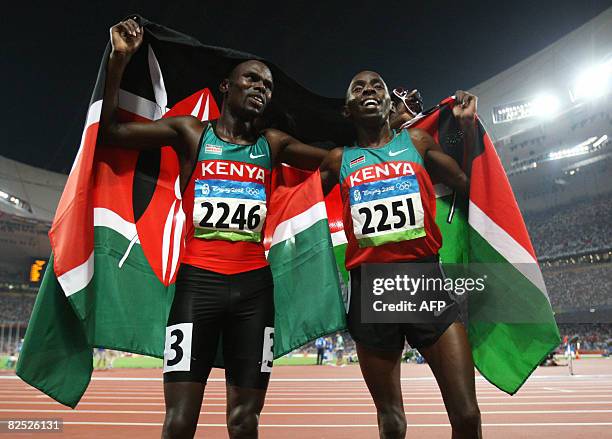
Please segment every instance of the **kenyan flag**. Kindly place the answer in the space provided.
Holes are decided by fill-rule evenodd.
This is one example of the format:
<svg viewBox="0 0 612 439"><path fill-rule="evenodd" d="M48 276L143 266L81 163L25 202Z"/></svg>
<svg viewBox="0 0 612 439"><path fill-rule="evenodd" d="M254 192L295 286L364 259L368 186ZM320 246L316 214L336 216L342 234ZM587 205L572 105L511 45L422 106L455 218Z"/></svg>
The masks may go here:
<svg viewBox="0 0 612 439"><path fill-rule="evenodd" d="M413 126L425 129L435 136L442 147L468 171L471 179L469 200L460 200L441 185L437 185L437 222L443 234L443 246L440 253L443 264L467 263L472 276L485 276L487 280L484 294L474 293L468 297L468 332L475 364L484 377L505 392L515 394L548 353L558 346L560 339L539 265L525 225L508 180L492 142L479 119L476 129L476 147L470 151L465 151L452 114L454 99L446 99L423 119L418 120Z"/></svg>
<svg viewBox="0 0 612 439"><path fill-rule="evenodd" d="M20 377L64 404L74 407L87 387L92 370L92 347L97 346L159 357L163 356L165 326L174 291L173 285L183 248L185 216L183 212L178 173L178 158L171 147L151 152L141 152L119 148L96 147L105 66L103 62L91 102L79 151L62 196L49 234L52 246L51 269L46 271L27 331L17 370ZM173 105L171 111L166 108L168 97L155 53L150 45L146 54L148 86L155 92L145 98L131 91L137 88L127 80L122 86L119 103L121 121L148 121L163 117L191 114L203 120L218 117L218 109L208 89L201 90Z"/></svg>

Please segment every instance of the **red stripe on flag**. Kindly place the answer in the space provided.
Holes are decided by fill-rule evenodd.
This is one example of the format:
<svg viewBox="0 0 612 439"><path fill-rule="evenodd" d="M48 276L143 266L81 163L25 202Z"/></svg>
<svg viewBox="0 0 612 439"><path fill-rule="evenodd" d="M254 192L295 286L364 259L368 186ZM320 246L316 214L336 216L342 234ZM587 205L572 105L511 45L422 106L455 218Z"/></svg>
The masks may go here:
<svg viewBox="0 0 612 439"><path fill-rule="evenodd" d="M49 232L49 236L54 257L54 270L57 277L86 262L93 251L94 240L93 229L93 219L92 200L90 196L91 179L95 146L98 131L99 123L95 122L86 127L84 131L82 147L76 163L68 178L57 208L52 226Z"/></svg>
<svg viewBox="0 0 612 439"><path fill-rule="evenodd" d="M323 194L320 179L320 174L318 170L302 183L296 186L279 186L273 189L270 203L279 206L284 206L284 209L278 209L268 212L267 221L267 226L275 226L304 212L319 202L323 201Z"/></svg>
<svg viewBox="0 0 612 439"><path fill-rule="evenodd" d="M486 134L484 138L485 151L474 159L472 166L470 192L470 201L480 208L488 217L511 236L535 259L536 255L530 240L529 235L511 187L500 160L489 138Z"/></svg>

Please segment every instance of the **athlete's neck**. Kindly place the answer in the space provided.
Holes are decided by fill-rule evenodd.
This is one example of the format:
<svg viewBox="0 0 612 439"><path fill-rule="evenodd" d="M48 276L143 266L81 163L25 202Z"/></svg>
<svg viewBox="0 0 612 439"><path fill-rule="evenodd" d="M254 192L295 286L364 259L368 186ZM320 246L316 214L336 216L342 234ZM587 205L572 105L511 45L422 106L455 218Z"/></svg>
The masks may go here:
<svg viewBox="0 0 612 439"><path fill-rule="evenodd" d="M247 145L256 142L258 134L254 119L245 119L245 118L233 113L227 106L223 106L215 128L216 135L226 142L237 144L243 144Z"/></svg>
<svg viewBox="0 0 612 439"><path fill-rule="evenodd" d="M362 125L356 126L357 136L357 144L362 147L379 147L383 146L392 140L393 136L393 132L390 127L388 118L381 126L366 126Z"/></svg>

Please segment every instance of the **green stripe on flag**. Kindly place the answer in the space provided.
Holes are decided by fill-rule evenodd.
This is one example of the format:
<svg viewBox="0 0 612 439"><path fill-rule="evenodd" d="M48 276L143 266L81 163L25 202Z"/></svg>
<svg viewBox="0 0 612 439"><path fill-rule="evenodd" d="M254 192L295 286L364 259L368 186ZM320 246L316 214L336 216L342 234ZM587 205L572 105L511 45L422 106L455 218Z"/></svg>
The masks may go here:
<svg viewBox="0 0 612 439"><path fill-rule="evenodd" d="M346 325L344 304L340 293L338 274L329 232L328 220L324 219L318 221L298 234L271 247L268 256L274 278L275 292L275 310L274 358L277 358L308 342L326 334L345 329Z"/></svg>
<svg viewBox="0 0 612 439"><path fill-rule="evenodd" d="M93 368L92 357L92 349L87 340L82 325L62 290L53 270L53 254L51 256L38 293L17 365L16 372L21 379L63 404L74 408L87 388Z"/></svg>
<svg viewBox="0 0 612 439"><path fill-rule="evenodd" d="M469 298L469 326L468 331L475 363L480 372L497 387L511 394L515 393L539 364L561 341L548 298L515 267L509 263L485 240L475 230L470 229L470 238L473 262L486 261L491 263L477 265L477 276L488 275L486 294L472 294Z"/></svg>
<svg viewBox="0 0 612 439"><path fill-rule="evenodd" d="M70 296L71 302L86 324L88 338L93 345L163 358L165 328L174 293L174 284L167 288L158 280L147 261L139 244L133 245L128 256L119 269L119 263L124 256L130 242L121 234L108 227L95 226L94 231L95 238L94 257L94 274L91 281L85 289Z"/></svg>
<svg viewBox="0 0 612 439"><path fill-rule="evenodd" d="M514 394L548 353L558 345L560 339L549 302L544 293L501 255L477 232L467 223L467 201L458 197L453 209L451 196L437 198L437 210L436 221L443 235L443 245L440 251L441 261L445 264L469 264L470 276L487 276L485 293L473 293L469 296L468 317L468 333L475 365L485 378L505 392ZM447 266L447 274L457 268Z"/></svg>
<svg viewBox="0 0 612 439"><path fill-rule="evenodd" d="M123 258L130 243L127 238L110 228L97 226L94 230L95 239L94 256L94 273L92 279L84 289L66 297L52 269L46 270L29 323L17 368L17 374L25 381L65 405L75 407L88 385L92 371L92 348L96 346L159 357L163 357L165 327L174 292L174 286L166 287L158 280L146 260L139 244L134 244L120 269L118 264ZM53 266L51 257L49 267Z"/></svg>

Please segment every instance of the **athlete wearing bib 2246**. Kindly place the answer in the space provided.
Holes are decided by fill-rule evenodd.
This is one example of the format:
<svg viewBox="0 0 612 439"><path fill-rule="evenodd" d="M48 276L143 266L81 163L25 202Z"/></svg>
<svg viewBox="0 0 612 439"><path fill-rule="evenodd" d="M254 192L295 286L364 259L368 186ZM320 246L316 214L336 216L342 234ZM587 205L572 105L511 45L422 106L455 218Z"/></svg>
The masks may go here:
<svg viewBox="0 0 612 439"><path fill-rule="evenodd" d="M240 145L224 141L215 134L214 122L205 128L199 147L196 165L183 196L186 216L193 219L187 225L186 248L176 283L180 296L173 303L167 326L164 373L164 382L206 382L217 352L218 343L221 338L227 382L236 386L265 389L269 380L273 355L274 311L272 275L264 255L262 240L262 229L266 218L272 160L267 139L262 135L252 145Z"/></svg>
<svg viewBox="0 0 612 439"><path fill-rule="evenodd" d="M406 425L400 377L400 360L405 342L418 349L426 359L439 385L453 430L453 438L481 438L480 416L475 393L474 367L465 329L457 320L457 305L447 308L436 320L426 323L362 323L361 318L361 267L366 263L394 263L411 264L425 262L436 263L442 242L441 234L435 222L435 195L429 175L434 170L443 183L463 195L467 193L468 179L455 161L443 152L431 137L422 130L391 131L389 118L392 106L387 86L378 73L364 70L353 78L347 91L344 114L355 126L358 146L333 149L321 165L321 177L326 194L340 181L343 207L344 230L347 237L346 268L350 270L351 294L348 316L348 330L356 342L360 367L377 409L379 431L381 439L397 439L406 437ZM464 130L474 129L475 99L469 112L458 114L466 122ZM433 276L442 276L437 269Z"/></svg>
<svg viewBox="0 0 612 439"><path fill-rule="evenodd" d="M185 254L178 273L174 299L167 326L164 365L164 392L166 412L162 433L163 438L194 437L201 408L205 384L220 343L226 371L227 402L226 423L230 439L257 438L259 416L263 407L272 364L274 307L272 277L264 255L261 235L267 212L270 170L281 162L304 169L316 170L327 152L302 143L283 132L272 129L259 130L258 125L272 97L274 85L271 70L260 61L250 60L237 62L218 86L223 98L220 116L215 127L192 116L170 117L147 123L120 123L117 119L118 95L123 73L131 57L143 42L143 29L131 18L110 28L112 49L108 60L99 132L99 143L143 150L172 146L179 160L182 197L188 225Z"/></svg>

